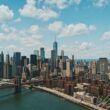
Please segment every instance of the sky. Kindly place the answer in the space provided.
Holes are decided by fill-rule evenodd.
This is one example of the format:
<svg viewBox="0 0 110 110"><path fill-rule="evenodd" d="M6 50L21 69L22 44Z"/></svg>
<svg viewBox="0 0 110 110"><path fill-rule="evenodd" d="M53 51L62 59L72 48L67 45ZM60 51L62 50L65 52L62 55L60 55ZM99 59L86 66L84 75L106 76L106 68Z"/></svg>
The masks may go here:
<svg viewBox="0 0 110 110"><path fill-rule="evenodd" d="M55 41L55 37L58 44L58 51L59 55L61 54L61 50L64 50L65 54L69 56L70 57L74 54L76 58L80 59L91 58L93 59L101 57L105 57L109 58L110 56L110 0L0 0L0 51L3 51L6 55L6 53L13 54L13 52L18 51L22 52L22 55L26 55L28 56L33 53L34 50L38 50L41 48L39 47L44 47L46 52L46 57L50 57L50 53L53 48L53 42Z"/></svg>

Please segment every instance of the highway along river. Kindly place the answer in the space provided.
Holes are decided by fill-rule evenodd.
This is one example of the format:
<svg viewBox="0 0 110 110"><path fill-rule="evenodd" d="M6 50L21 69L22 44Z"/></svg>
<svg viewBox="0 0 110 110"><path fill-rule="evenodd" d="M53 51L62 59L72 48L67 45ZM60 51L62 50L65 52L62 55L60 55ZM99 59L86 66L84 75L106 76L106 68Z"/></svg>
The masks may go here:
<svg viewBox="0 0 110 110"><path fill-rule="evenodd" d="M21 94L16 94L15 96L14 91L14 89L9 88L7 89L0 89L0 110L87 110L87 109L79 105L71 103L53 95L45 92L38 91L34 91L23 89Z"/></svg>

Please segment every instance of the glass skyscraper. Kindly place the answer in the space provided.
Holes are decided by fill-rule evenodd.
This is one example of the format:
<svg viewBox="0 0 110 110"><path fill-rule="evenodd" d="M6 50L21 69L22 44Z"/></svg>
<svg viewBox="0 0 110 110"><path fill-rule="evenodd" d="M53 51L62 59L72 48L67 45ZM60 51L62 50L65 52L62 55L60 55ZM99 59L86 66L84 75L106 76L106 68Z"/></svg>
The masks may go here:
<svg viewBox="0 0 110 110"><path fill-rule="evenodd" d="M40 48L40 52L41 60L43 63L45 59L45 52L44 48Z"/></svg>
<svg viewBox="0 0 110 110"><path fill-rule="evenodd" d="M58 45L56 41L54 41L53 45L53 49L55 52L55 59L58 55Z"/></svg>

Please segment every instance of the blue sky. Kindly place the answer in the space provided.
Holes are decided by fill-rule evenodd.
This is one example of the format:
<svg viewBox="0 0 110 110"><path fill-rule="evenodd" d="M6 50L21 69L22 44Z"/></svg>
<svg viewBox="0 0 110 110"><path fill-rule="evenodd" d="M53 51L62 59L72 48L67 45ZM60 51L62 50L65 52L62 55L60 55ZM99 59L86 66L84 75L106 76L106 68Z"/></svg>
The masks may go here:
<svg viewBox="0 0 110 110"><path fill-rule="evenodd" d="M73 53L75 56L75 58L90 58L109 57L110 55L110 4L110 0L0 0L0 51L4 50L4 53L8 53L7 52L11 54L15 51L21 51L23 55L27 55L32 54L34 50L38 50L41 47L45 47L46 52L46 56L49 57L50 55L50 51L53 47L52 44L56 36L57 40L59 49L59 55L62 48L65 52L65 55L71 56Z"/></svg>

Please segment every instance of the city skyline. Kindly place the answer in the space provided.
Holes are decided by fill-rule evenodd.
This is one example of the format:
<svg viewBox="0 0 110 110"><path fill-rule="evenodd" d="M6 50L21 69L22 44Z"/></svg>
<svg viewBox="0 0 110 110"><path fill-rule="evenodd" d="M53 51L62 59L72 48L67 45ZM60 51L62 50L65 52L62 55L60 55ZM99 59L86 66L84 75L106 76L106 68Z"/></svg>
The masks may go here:
<svg viewBox="0 0 110 110"><path fill-rule="evenodd" d="M58 55L59 53L59 56L62 49L66 52L64 53L69 56L70 58L73 53L75 56L75 58L94 58L105 57L109 58L110 54L110 48L109 50L110 42L109 44L110 38L110 26L108 25L110 22L109 10L110 8L110 0L63 0L50 0L20 0L22 1L16 0L9 0L11 1L5 0L0 0L0 51L4 51L5 55L8 51L11 56L13 52L18 51L22 52L24 56L25 55L29 56L34 50L38 50L42 47L44 47L46 52L46 57L50 57L51 53L51 51L53 48L53 42L55 41L55 37L58 44Z"/></svg>

